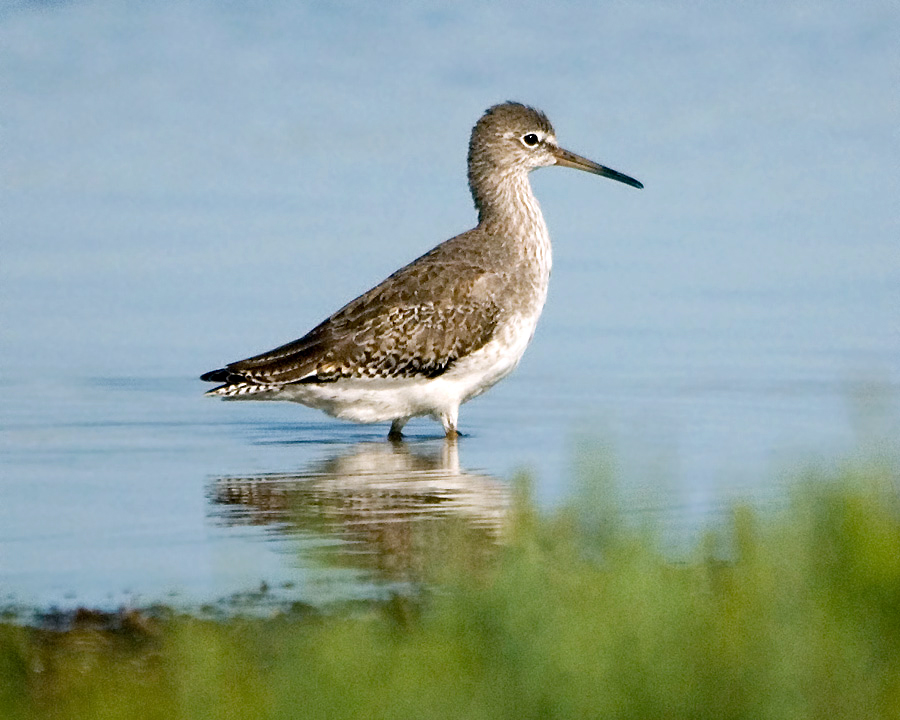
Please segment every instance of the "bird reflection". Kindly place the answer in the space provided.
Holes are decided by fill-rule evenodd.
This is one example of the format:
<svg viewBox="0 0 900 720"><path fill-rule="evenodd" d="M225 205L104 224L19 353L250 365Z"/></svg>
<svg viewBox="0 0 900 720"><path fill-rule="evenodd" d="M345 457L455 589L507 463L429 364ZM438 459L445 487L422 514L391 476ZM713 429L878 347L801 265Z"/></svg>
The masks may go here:
<svg viewBox="0 0 900 720"><path fill-rule="evenodd" d="M226 525L268 525L278 533L322 540L318 548L328 548L325 555L330 562L373 570L390 580L415 580L453 556L475 564L490 555L499 540L510 503L509 486L491 476L466 472L459 467L457 442L448 439L438 446L411 446L407 444L361 443L315 464L300 472L217 478L208 489L214 519Z"/></svg>

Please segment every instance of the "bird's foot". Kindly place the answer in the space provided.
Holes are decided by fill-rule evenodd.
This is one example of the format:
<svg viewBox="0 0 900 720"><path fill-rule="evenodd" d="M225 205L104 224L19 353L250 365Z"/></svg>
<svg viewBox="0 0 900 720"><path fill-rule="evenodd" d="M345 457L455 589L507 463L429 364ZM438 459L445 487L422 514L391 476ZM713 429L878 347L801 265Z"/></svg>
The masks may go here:
<svg viewBox="0 0 900 720"><path fill-rule="evenodd" d="M403 418L401 419L397 419L392 422L388 435L388 440L395 443L403 441L402 429L409 418Z"/></svg>

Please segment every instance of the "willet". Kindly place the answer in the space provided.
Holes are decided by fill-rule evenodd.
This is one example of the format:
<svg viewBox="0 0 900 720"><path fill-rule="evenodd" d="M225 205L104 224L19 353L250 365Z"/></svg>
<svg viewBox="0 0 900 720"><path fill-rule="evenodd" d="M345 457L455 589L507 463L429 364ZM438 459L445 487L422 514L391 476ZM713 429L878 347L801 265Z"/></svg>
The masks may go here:
<svg viewBox="0 0 900 720"><path fill-rule="evenodd" d="M313 407L339 418L365 423L391 421L390 438L400 438L403 425L413 416L430 416L440 422L448 438L456 437L459 406L488 389L515 369L532 337L546 299L551 265L551 244L547 228L527 175L535 168L556 165L587 171L642 189L641 182L558 147L552 124L541 111L512 101L489 108L473 127L468 152L468 182L478 214L478 226L442 243L343 307L301 338L270 351L204 374L201 380L223 384L207 393L229 399L289 400Z"/></svg>

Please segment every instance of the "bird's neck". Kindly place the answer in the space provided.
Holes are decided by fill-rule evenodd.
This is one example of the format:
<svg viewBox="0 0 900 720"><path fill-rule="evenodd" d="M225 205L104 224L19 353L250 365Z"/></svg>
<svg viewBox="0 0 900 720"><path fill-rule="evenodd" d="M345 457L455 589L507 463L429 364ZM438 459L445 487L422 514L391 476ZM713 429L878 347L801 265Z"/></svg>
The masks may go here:
<svg viewBox="0 0 900 720"><path fill-rule="evenodd" d="M470 186L479 217L479 225L490 226L504 230L503 234L538 238L547 235L547 228L538 202L533 193L527 172L520 170L501 174L493 174L485 178L470 178Z"/></svg>
<svg viewBox="0 0 900 720"><path fill-rule="evenodd" d="M479 217L479 226L487 231L487 236L508 245L508 249L540 277L534 279L541 284L547 284L551 263L551 248L549 234L540 206L532 191L527 172L517 171L503 175L492 174L488 181L477 183L470 177L470 185Z"/></svg>

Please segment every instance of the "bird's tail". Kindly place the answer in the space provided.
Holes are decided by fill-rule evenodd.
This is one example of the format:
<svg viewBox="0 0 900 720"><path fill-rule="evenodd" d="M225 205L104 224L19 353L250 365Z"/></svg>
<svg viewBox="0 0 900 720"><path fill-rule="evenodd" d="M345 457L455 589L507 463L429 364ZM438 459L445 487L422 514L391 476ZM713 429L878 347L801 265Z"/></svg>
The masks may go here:
<svg viewBox="0 0 900 720"><path fill-rule="evenodd" d="M204 374L199 378L203 381L221 383L221 385L206 392L205 395L229 398L239 398L280 389L281 385L256 382L251 381L246 377L227 368L221 368Z"/></svg>

